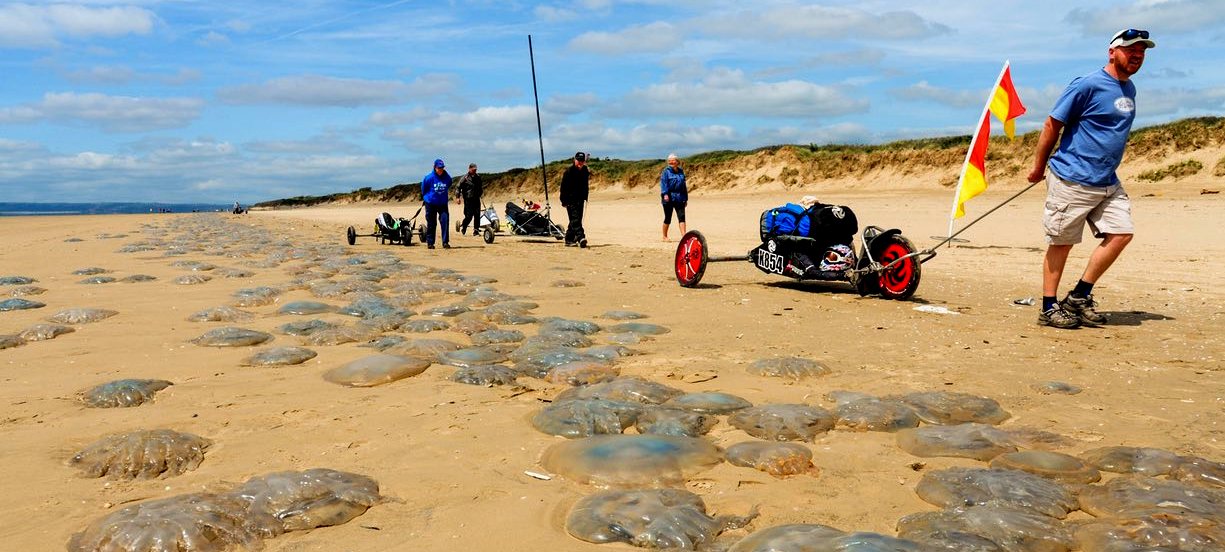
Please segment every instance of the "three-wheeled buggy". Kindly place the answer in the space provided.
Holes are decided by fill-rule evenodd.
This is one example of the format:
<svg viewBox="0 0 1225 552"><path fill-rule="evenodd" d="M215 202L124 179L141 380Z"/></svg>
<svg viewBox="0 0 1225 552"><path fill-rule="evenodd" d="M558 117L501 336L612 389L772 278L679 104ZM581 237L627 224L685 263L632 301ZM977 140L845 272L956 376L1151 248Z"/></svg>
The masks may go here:
<svg viewBox="0 0 1225 552"><path fill-rule="evenodd" d="M495 240L495 235L501 232L502 228L500 220L493 206L484 206L480 213L478 221L479 226L482 230L481 234L483 239L486 244L492 244ZM461 229L462 219L455 216L455 229L458 233Z"/></svg>
<svg viewBox="0 0 1225 552"><path fill-rule="evenodd" d="M353 226L347 227L346 237L348 245L354 245L357 237L374 237L379 239L380 244L393 243L398 243L405 246L411 245L412 237L416 227L416 219L423 209L419 208L412 218L396 218L385 212L375 219L374 229L371 234L358 234Z"/></svg>
<svg viewBox="0 0 1225 552"><path fill-rule="evenodd" d="M506 202L505 210L509 227L513 234L526 236L551 237L561 241L565 236L565 229L553 222L548 214L550 210L548 206L542 208L539 204L525 200L523 207L511 202Z"/></svg>
<svg viewBox="0 0 1225 552"><path fill-rule="evenodd" d="M682 287L695 287L700 282L708 262L748 261L763 272L800 280L847 281L862 295L878 295L890 299L907 299L915 293L921 277L921 264L935 255L931 250L920 251L897 229L886 229L867 225L861 234L858 252L854 249L854 235L859 226L849 207L819 204L789 211L783 207L762 213L761 243L743 256L709 257L706 239L698 230L689 231L681 238L676 251L674 267L677 281Z"/></svg>

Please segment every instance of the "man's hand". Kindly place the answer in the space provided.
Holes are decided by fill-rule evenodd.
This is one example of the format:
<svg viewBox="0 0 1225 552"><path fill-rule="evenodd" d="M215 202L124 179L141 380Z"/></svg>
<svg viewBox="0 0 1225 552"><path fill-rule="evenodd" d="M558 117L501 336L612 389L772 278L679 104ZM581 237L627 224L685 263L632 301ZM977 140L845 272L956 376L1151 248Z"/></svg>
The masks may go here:
<svg viewBox="0 0 1225 552"><path fill-rule="evenodd" d="M1031 183L1036 183L1043 180L1045 177L1045 166L1033 169L1027 178L1027 181Z"/></svg>

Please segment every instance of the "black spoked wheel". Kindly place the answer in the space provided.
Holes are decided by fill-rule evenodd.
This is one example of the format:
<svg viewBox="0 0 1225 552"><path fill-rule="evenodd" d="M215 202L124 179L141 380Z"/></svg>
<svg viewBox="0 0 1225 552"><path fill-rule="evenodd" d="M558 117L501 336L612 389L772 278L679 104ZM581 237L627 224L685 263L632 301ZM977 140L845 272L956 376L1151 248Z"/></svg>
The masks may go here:
<svg viewBox="0 0 1225 552"><path fill-rule="evenodd" d="M349 245L354 245L356 241L356 231L354 227L348 226L346 233L346 240Z"/></svg>
<svg viewBox="0 0 1225 552"><path fill-rule="evenodd" d="M708 261L707 244L703 235L698 230L686 232L679 242L676 251L674 268L677 281L683 287L694 287L701 281Z"/></svg>
<svg viewBox="0 0 1225 552"><path fill-rule="evenodd" d="M910 298L917 289L921 276L921 264L917 257L911 256L902 260L888 269L875 276L876 283L883 298L900 300ZM916 251L914 245L906 238L898 234L888 236L883 244L875 244L877 252L876 257L877 261L886 266Z"/></svg>
<svg viewBox="0 0 1225 552"><path fill-rule="evenodd" d="M483 239L486 244L490 244L494 243L495 239L495 234L492 228L488 227L484 228L482 235Z"/></svg>

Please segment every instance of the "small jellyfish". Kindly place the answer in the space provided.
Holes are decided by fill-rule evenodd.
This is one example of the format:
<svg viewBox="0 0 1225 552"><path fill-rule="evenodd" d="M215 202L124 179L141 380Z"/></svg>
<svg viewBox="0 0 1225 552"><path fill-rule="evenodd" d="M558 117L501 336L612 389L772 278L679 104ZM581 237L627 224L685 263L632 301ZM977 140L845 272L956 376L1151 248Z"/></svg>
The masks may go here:
<svg viewBox="0 0 1225 552"><path fill-rule="evenodd" d="M300 341L303 345L326 346L333 346L348 343L368 341L379 335L379 331L370 328L337 326L335 327L316 330L307 335L301 337Z"/></svg>
<svg viewBox="0 0 1225 552"><path fill-rule="evenodd" d="M555 347L541 349L526 355L520 354L523 349L517 350L510 355L511 359L516 359L515 369L523 374L539 378L547 377L548 373L555 367L565 364L578 361L589 361L598 362L598 360L570 347L557 346Z"/></svg>
<svg viewBox="0 0 1225 552"><path fill-rule="evenodd" d="M451 326L451 330L471 336L483 332L497 329L497 325L485 320L482 313L470 311L462 314L454 318Z"/></svg>
<svg viewBox="0 0 1225 552"><path fill-rule="evenodd" d="M550 283L550 287L563 288L570 288L583 287L587 284L581 280L567 279L559 279Z"/></svg>
<svg viewBox="0 0 1225 552"><path fill-rule="evenodd" d="M110 272L109 270L99 267L89 267L76 270L72 272L73 275L90 276L92 275L103 274Z"/></svg>
<svg viewBox="0 0 1225 552"><path fill-rule="evenodd" d="M379 351L383 351L394 346L407 342L409 340L403 336L395 335L389 335L380 337L366 343L359 345L359 347L363 347L372 348Z"/></svg>
<svg viewBox="0 0 1225 552"><path fill-rule="evenodd" d="M470 309L464 305L455 304L451 305L443 305L430 308L425 310L422 314L431 316L444 317L454 317L458 315L469 311Z"/></svg>
<svg viewBox="0 0 1225 552"><path fill-rule="evenodd" d="M913 408L921 420L929 424L952 425L971 422L995 425L1009 418L1010 414L1002 409L996 401L989 398L963 393L944 391L911 393L907 395L884 397L888 399L900 400Z"/></svg>
<svg viewBox="0 0 1225 552"><path fill-rule="evenodd" d="M87 477L108 477L120 479L146 479L178 475L194 469L203 461L205 451L213 444L210 440L191 434L165 429L144 430L106 437L90 445L70 459L69 464L81 469Z"/></svg>
<svg viewBox="0 0 1225 552"><path fill-rule="evenodd" d="M23 345L27 342L17 335L0 335L0 350L16 347Z"/></svg>
<svg viewBox="0 0 1225 552"><path fill-rule="evenodd" d="M518 330L495 329L486 330L471 334L472 342L476 345L486 345L496 343L515 343L522 342L525 338L524 333Z"/></svg>
<svg viewBox="0 0 1225 552"><path fill-rule="evenodd" d="M303 471L290 471L273 473L253 478L232 493L247 502L249 512L263 515L276 520L279 526L274 534L343 524L363 514L370 507L382 501L377 482L367 476L328 469L316 468Z"/></svg>
<svg viewBox="0 0 1225 552"><path fill-rule="evenodd" d="M556 347L582 348L592 345L593 341L583 333L574 331L551 329L544 329L539 333L524 340L516 355L524 355L538 350Z"/></svg>
<svg viewBox="0 0 1225 552"><path fill-rule="evenodd" d="M866 532L847 533L828 526L815 524L790 524L767 528L753 533L730 548L729 552L780 552L784 551L809 552L932 552L930 548L915 542L879 534Z"/></svg>
<svg viewBox="0 0 1225 552"><path fill-rule="evenodd" d="M961 506L986 505L1018 508L1061 519L1078 508L1076 497L1067 489L1054 481L1035 475L1015 470L964 468L950 468L928 472L921 478L915 489L919 497L930 504L946 508Z"/></svg>
<svg viewBox="0 0 1225 552"><path fill-rule="evenodd" d="M217 267L213 264L201 261L186 260L173 262L170 265L177 268L181 268L193 271L211 271Z"/></svg>
<svg viewBox="0 0 1225 552"><path fill-rule="evenodd" d="M589 321L573 320L555 317L541 319L539 333L544 334L552 332L577 332L586 335L591 335L600 332L601 328L598 324Z"/></svg>
<svg viewBox="0 0 1225 552"><path fill-rule="evenodd" d="M621 345L602 345L587 348L583 352L588 355L599 359L611 361L618 358L637 355L642 353Z"/></svg>
<svg viewBox="0 0 1225 552"><path fill-rule="evenodd" d="M620 375L620 369L603 361L583 360L577 360L556 366L549 370L544 379L552 383L575 386L589 385L614 380Z"/></svg>
<svg viewBox="0 0 1225 552"><path fill-rule="evenodd" d="M801 404L771 404L752 407L736 411L729 418L730 425L736 427L757 438L772 441L793 441L797 440L808 441L814 440L817 435L833 428L836 418L832 413L820 407Z"/></svg>
<svg viewBox="0 0 1225 552"><path fill-rule="evenodd" d="M11 289L10 295L17 297L22 296L29 296L40 295L46 292L46 288L30 285L25 285Z"/></svg>
<svg viewBox="0 0 1225 552"><path fill-rule="evenodd" d="M462 367L457 369L450 378L451 381L472 385L488 386L499 385L511 385L516 383L518 373L509 367L501 365L478 365L476 366Z"/></svg>
<svg viewBox="0 0 1225 552"><path fill-rule="evenodd" d="M1194 514L1225 522L1225 494L1217 490L1179 481L1172 481L1135 475L1114 478L1103 485L1092 485L1082 488L1079 494L1079 505L1084 511L1098 518L1121 517L1133 512L1147 512L1177 514Z"/></svg>
<svg viewBox="0 0 1225 552"><path fill-rule="evenodd" d="M302 336L310 335L313 332L326 329L334 329L338 325L319 319L311 319L313 320L291 322L282 325L278 327L278 331L287 335Z"/></svg>
<svg viewBox="0 0 1225 552"><path fill-rule="evenodd" d="M495 312L487 314L489 321L499 324L512 325L517 325L532 324L538 322L537 318L528 314L511 312Z"/></svg>
<svg viewBox="0 0 1225 552"><path fill-rule="evenodd" d="M556 400L561 401L585 398L594 398L651 405L659 405L683 393L678 389L638 377L621 377L614 380L588 386L572 388L562 392L557 396Z"/></svg>
<svg viewBox="0 0 1225 552"><path fill-rule="evenodd" d="M114 277L108 276L91 276L93 277L86 278L79 281L76 283L83 284L101 284L112 283L118 280Z"/></svg>
<svg viewBox="0 0 1225 552"><path fill-rule="evenodd" d="M297 365L316 357L318 353L308 348L292 346L267 348L243 359L240 364L244 366L268 366Z"/></svg>
<svg viewBox="0 0 1225 552"><path fill-rule="evenodd" d="M699 437L706 434L718 423L718 419L713 415L703 414L685 410L660 407L645 408L634 425L640 434L670 435L688 437Z"/></svg>
<svg viewBox="0 0 1225 552"><path fill-rule="evenodd" d="M1170 474L1170 478L1191 483L1197 483L1216 487L1225 488L1225 463L1213 461L1199 457L1183 456L1178 466Z"/></svg>
<svg viewBox="0 0 1225 552"><path fill-rule="evenodd" d="M401 326L401 330L413 333L427 333L437 331L446 330L450 328L450 324L446 321L435 319L416 319L408 322Z"/></svg>
<svg viewBox="0 0 1225 552"><path fill-rule="evenodd" d="M243 322L252 320L255 316L254 313L227 306L219 306L196 312L185 319L194 322Z"/></svg>
<svg viewBox="0 0 1225 552"><path fill-rule="evenodd" d="M159 391L174 384L166 380L144 379L121 379L98 385L82 393L81 397L86 406L94 408L135 407L153 399L154 395Z"/></svg>
<svg viewBox="0 0 1225 552"><path fill-rule="evenodd" d="M47 340L53 339L61 335L74 332L74 328L61 324L36 324L27 328L18 334L20 338L27 342Z"/></svg>
<svg viewBox="0 0 1225 552"><path fill-rule="evenodd" d="M323 378L329 382L352 387L370 387L384 384L420 374L430 365L429 361L416 358L382 354L362 358L325 372Z"/></svg>
<svg viewBox="0 0 1225 552"><path fill-rule="evenodd" d="M681 489L651 489L632 491L606 491L587 496L577 502L568 515L565 525L567 532L578 539L593 543L626 542L636 547L694 549L713 542L722 531L743 527L756 517L756 511L744 516L709 516L702 498L695 494Z"/></svg>
<svg viewBox="0 0 1225 552"><path fill-rule="evenodd" d="M1099 471L1076 457L1056 452L1044 451L1019 451L1003 454L994 458L989 465L993 468L1019 470L1051 479L1059 482L1071 484L1086 484L1095 482L1101 479Z"/></svg>
<svg viewBox="0 0 1225 552"><path fill-rule="evenodd" d="M608 330L613 333L632 333L642 335L662 335L670 332L671 330L664 326L647 323L642 323L628 322L611 326Z"/></svg>
<svg viewBox="0 0 1225 552"><path fill-rule="evenodd" d="M329 305L325 303L314 301L295 301L282 305L278 310L278 314L310 315L335 312L337 310L335 306Z"/></svg>
<svg viewBox="0 0 1225 552"><path fill-rule="evenodd" d="M157 280L156 276L141 274L133 274L120 279L119 282L124 283L137 283L148 282Z"/></svg>
<svg viewBox="0 0 1225 552"><path fill-rule="evenodd" d="M777 358L760 359L749 365L748 372L755 375L771 377L780 377L798 381L804 379L829 374L831 370L821 363L810 359L798 357L783 357Z"/></svg>
<svg viewBox="0 0 1225 552"><path fill-rule="evenodd" d="M1161 449L1141 447L1112 446L1094 449L1084 452L1081 456L1088 464L1102 471L1117 473L1133 473L1152 476L1169 474L1181 462L1181 458L1175 453Z"/></svg>
<svg viewBox="0 0 1225 552"><path fill-rule="evenodd" d="M569 440L552 445L544 452L541 462L545 469L581 484L589 484L599 487L638 487L677 484L720 463L723 455L716 446L700 439L657 435L597 435L583 439Z"/></svg>
<svg viewBox="0 0 1225 552"><path fill-rule="evenodd" d="M260 534L257 523L246 510L247 503L234 494L193 493L137 503L120 509L94 522L83 531L73 535L68 544L68 552L219 552L237 547L249 549L259 548ZM267 524L273 521L265 516L257 521Z"/></svg>
<svg viewBox="0 0 1225 552"><path fill-rule="evenodd" d="M37 301L33 301L21 298L13 298L0 301L0 312L7 311L33 309L45 307L45 303Z"/></svg>
<svg viewBox="0 0 1225 552"><path fill-rule="evenodd" d="M37 282L38 281L30 277L18 276L0 276L0 285L25 285Z"/></svg>
<svg viewBox="0 0 1225 552"><path fill-rule="evenodd" d="M942 511L911 514L900 519L897 528L899 537L929 545L939 550L955 550L959 552L1023 552L1028 551L1063 552L1074 549L1074 540L1070 532L1063 522L1051 517L1026 510L1000 506L981 506L959 507Z"/></svg>
<svg viewBox="0 0 1225 552"><path fill-rule="evenodd" d="M683 394L672 398L663 403L663 406L688 410L701 413L718 414L726 414L754 406L751 402L738 396L720 392L697 392Z"/></svg>
<svg viewBox="0 0 1225 552"><path fill-rule="evenodd" d="M432 362L437 361L442 353L459 350L464 347L461 344L443 339L414 339L414 340L389 348L387 351L395 354L415 357L428 360Z"/></svg>
<svg viewBox="0 0 1225 552"><path fill-rule="evenodd" d="M224 327L211 330L190 341L198 346L217 347L236 347L257 345L273 339L272 335L259 331L234 327Z"/></svg>
<svg viewBox="0 0 1225 552"><path fill-rule="evenodd" d="M777 477L782 477L806 473L816 476L817 470L812 463L813 452L805 446L797 443L783 442L748 441L729 446L725 452L725 459L732 465L743 467L750 467Z"/></svg>
<svg viewBox="0 0 1225 552"><path fill-rule="evenodd" d="M634 320L646 318L648 316L637 312L625 310L609 310L600 315L600 318L622 321L627 320Z"/></svg>
<svg viewBox="0 0 1225 552"><path fill-rule="evenodd" d="M917 427L919 423L918 417L910 407L903 403L889 400L883 400L870 397L838 403L834 411L838 419L836 426L857 431L873 431L894 432L904 429Z"/></svg>
<svg viewBox="0 0 1225 552"><path fill-rule="evenodd" d="M438 355L440 363L459 367L483 364L496 364L507 360L508 356L503 352L492 346L482 346L459 349L452 351L445 351Z"/></svg>
<svg viewBox="0 0 1225 552"><path fill-rule="evenodd" d="M547 434L560 436L572 439L604 434L619 434L635 424L643 409L639 404L599 399L578 399L551 403L532 416L531 423L537 430Z"/></svg>
<svg viewBox="0 0 1225 552"><path fill-rule="evenodd" d="M100 321L119 313L116 311L107 309L89 308L73 308L60 311L46 319L49 321L57 323L78 325Z"/></svg>
<svg viewBox="0 0 1225 552"><path fill-rule="evenodd" d="M237 307L251 307L267 305L275 301L277 296L281 294L281 290L266 286L261 287L240 289L232 295L237 299L232 304Z"/></svg>
<svg viewBox="0 0 1225 552"><path fill-rule="evenodd" d="M231 268L220 268L213 273L224 278L246 278L254 276L254 272L247 270Z"/></svg>
<svg viewBox="0 0 1225 552"><path fill-rule="evenodd" d="M173 284L182 285L195 285L202 284L211 280L211 276L200 274L190 274L177 277L173 280ZM241 305L245 307L250 305Z"/></svg>
<svg viewBox="0 0 1225 552"><path fill-rule="evenodd" d="M1032 389L1042 394L1048 395L1052 394L1075 395L1081 393L1083 388L1067 383L1058 381L1044 381L1031 384Z"/></svg>
<svg viewBox="0 0 1225 552"><path fill-rule="evenodd" d="M606 338L609 342L622 345L629 345L636 344L653 339L653 338L630 332L624 332L620 333L607 334Z"/></svg>
<svg viewBox="0 0 1225 552"><path fill-rule="evenodd" d="M1091 520L1076 527L1075 532L1076 549L1086 551L1123 552L1175 551L1190 552L1213 552L1221 550L1225 543L1225 527L1219 516L1215 518L1182 512L1148 511L1129 513L1122 517Z"/></svg>
<svg viewBox="0 0 1225 552"><path fill-rule="evenodd" d="M903 450L913 455L923 457L961 457L987 461L1002 454L1017 451L1016 446L1007 433L990 425L970 423L947 426L926 426L899 430L896 434L896 444Z"/></svg>

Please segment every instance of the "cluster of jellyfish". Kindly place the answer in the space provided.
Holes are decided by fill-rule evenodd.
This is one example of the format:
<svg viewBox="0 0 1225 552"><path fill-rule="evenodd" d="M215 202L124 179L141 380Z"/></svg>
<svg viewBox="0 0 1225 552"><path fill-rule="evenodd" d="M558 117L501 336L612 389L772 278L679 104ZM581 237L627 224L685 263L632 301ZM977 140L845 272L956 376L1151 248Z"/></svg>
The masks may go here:
<svg viewBox="0 0 1225 552"><path fill-rule="evenodd" d="M1057 551L1225 550L1225 463L1151 448L1106 446L1074 455L1057 452L1076 445L1061 435L1005 424L1011 415L993 398L943 391L876 396L850 391L829 391L825 404L754 404L739 395L715 391L687 393L665 384L621 374L620 359L637 353L629 347L668 333L667 327L641 321L647 316L631 311L605 311L598 322L535 315L536 303L498 291L491 278L406 263L390 253L356 254L340 245L295 243L254 227L235 227L215 218L193 217L142 229L142 240L121 247L120 253L161 252L168 258L194 254L246 260L243 268L223 268L203 261L175 260L170 265L187 273L172 283L206 287L214 277L245 278L254 271L282 267L292 279L282 285L241 288L228 303L191 314L187 320L214 326L189 341L199 347L252 348L243 366L292 366L317 358L319 348L350 344L371 349L370 355L323 372L324 380L351 388L384 385L421 374L432 365L453 366L452 382L483 386L515 385L522 377L544 380L565 388L529 420L536 430L560 438L539 457L544 469L590 491L569 510L563 529L575 538L592 543L621 542L640 547L743 551ZM827 431L892 432L900 450L918 457L959 457L982 465L929 471L919 480L914 493L936 509L903 516L889 535L816 524L759 525L757 511L711 513L700 496L683 488L692 477L725 462L779 477L820 476L808 444ZM257 476L230 490L172 496L131 504L99 519L71 538L69 550L204 551L259 547L259 541L287 532L345 523L382 501L377 483L367 476L324 469ZM213 443L210 439L165 428L105 436L68 459L84 476L141 479L173 477L199 467ZM174 384L161 379L119 379L81 391L82 405L92 408L138 407ZM804 380L828 374L831 368L810 358L763 358L747 368L757 376ZM68 309L48 320L69 329L116 314L102 309ZM739 429L752 439L720 447L706 436L720 422ZM13 286L15 298L40 294L30 277L2 277L0 285ZM1038 392L1073 394L1080 390L1057 381L1038 385ZM82 269L83 283L109 283L105 270ZM469 336L467 344L420 335L440 330ZM282 318L271 332L242 327L270 316ZM35 300L0 302L0 310L43 307ZM308 292L313 300L284 301L282 295L295 290ZM0 349L34 340L0 335ZM559 279L553 287L573 287L582 283Z"/></svg>

